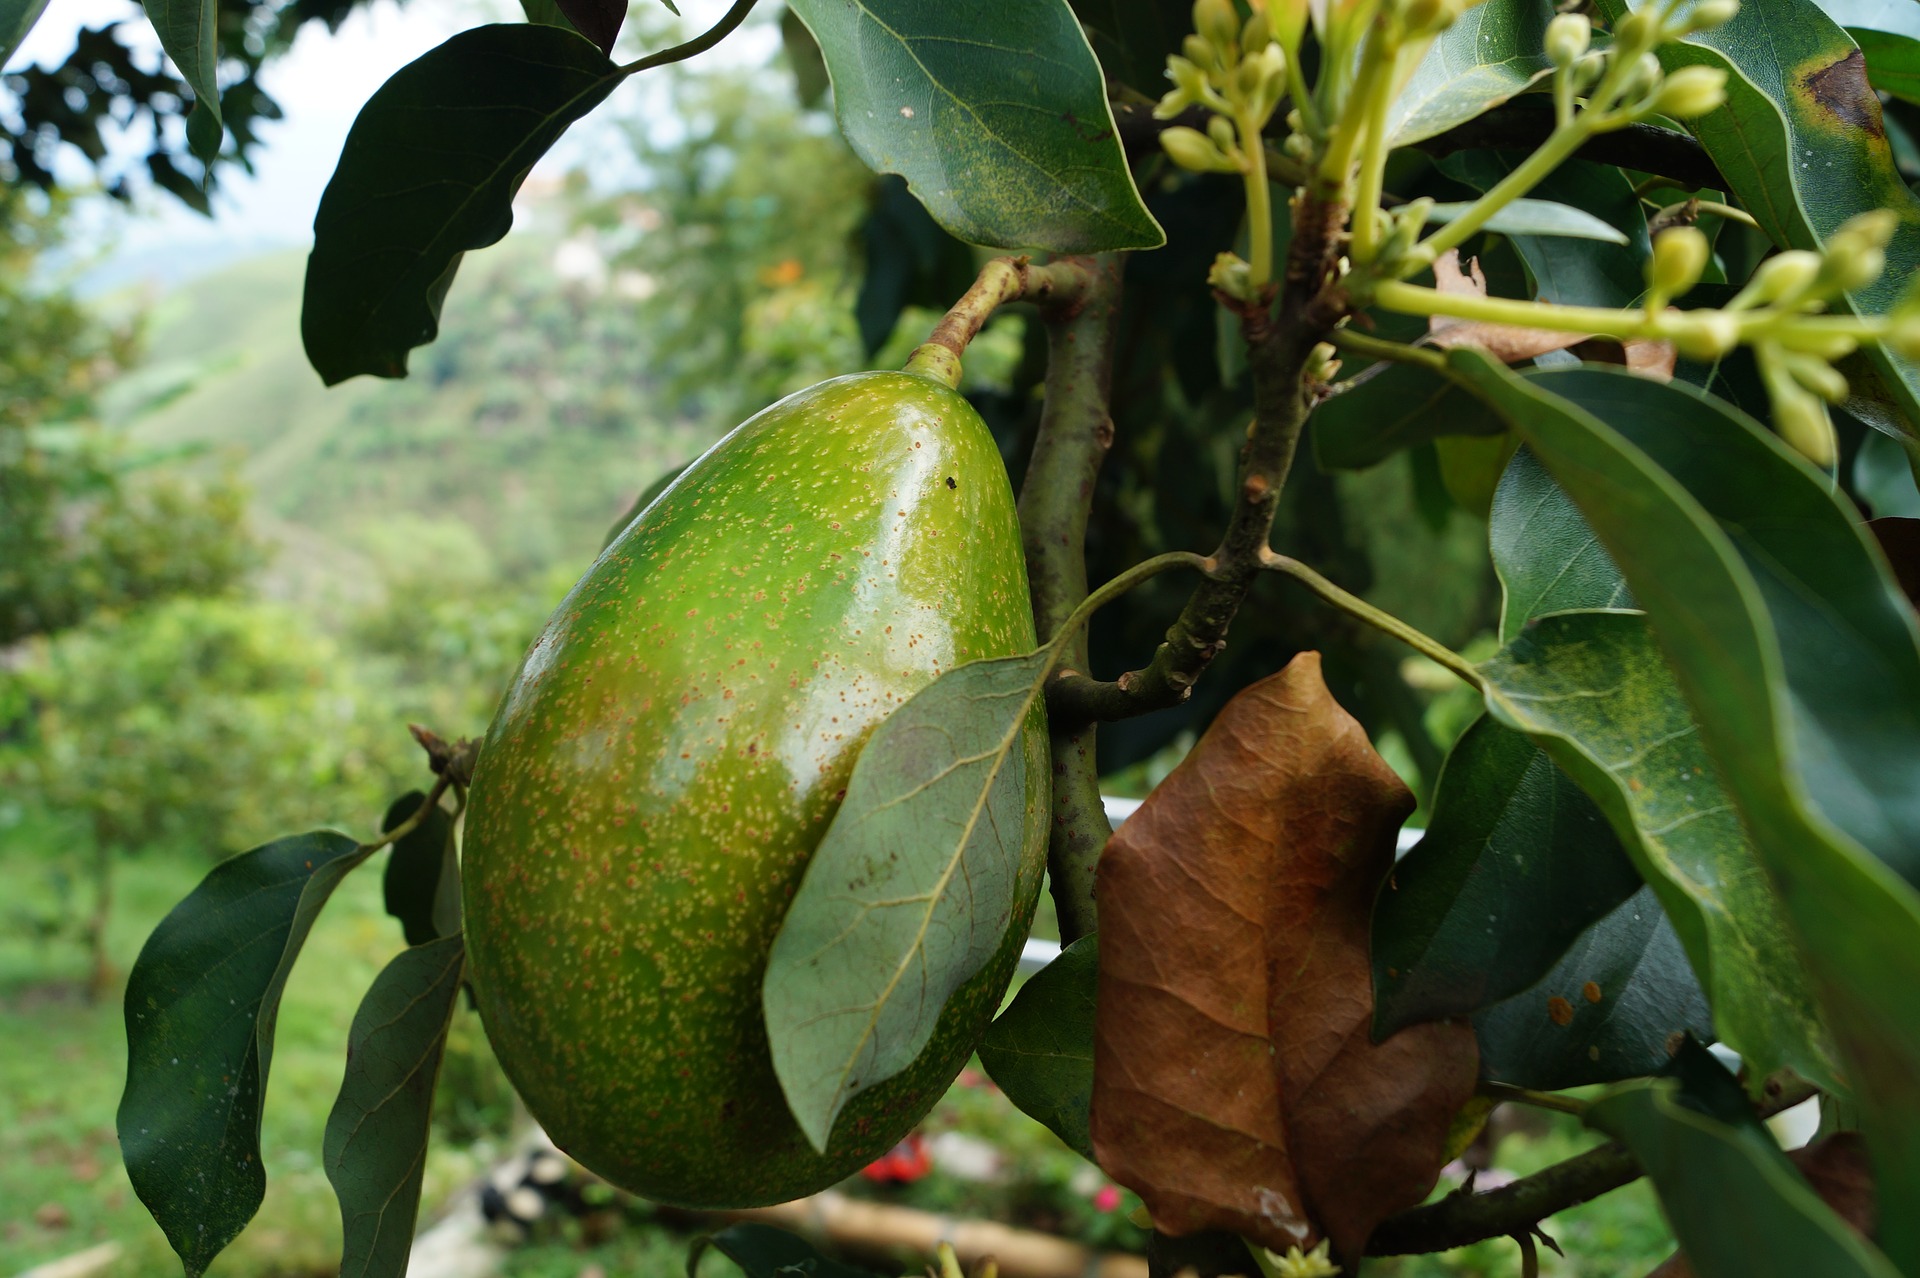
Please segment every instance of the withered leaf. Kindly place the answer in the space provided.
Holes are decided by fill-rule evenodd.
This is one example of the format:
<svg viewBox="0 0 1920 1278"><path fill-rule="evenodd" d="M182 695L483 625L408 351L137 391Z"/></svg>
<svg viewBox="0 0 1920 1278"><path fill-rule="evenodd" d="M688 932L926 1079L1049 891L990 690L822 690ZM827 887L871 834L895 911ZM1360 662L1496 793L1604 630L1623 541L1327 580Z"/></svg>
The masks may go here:
<svg viewBox="0 0 1920 1278"><path fill-rule="evenodd" d="M1449 1125L1473 1092L1478 1059L1469 1025L1426 1024L1373 1045L1368 929L1373 896L1392 864L1395 831L1414 805L1411 796L1324 687L1318 654L1307 653L1230 701L1194 750L1110 841L1099 868L1101 951L1091 1135L1102 1167L1141 1194L1160 1229L1177 1234L1208 1228L1230 1229L1280 1251L1327 1234L1342 1257L1357 1258L1375 1223L1425 1196L1442 1166Z"/></svg>
<svg viewBox="0 0 1920 1278"><path fill-rule="evenodd" d="M1512 364L1566 348L1584 340L1589 334L1571 333L1433 315L1429 321L1428 344L1444 349L1466 346L1481 349L1505 363ZM1457 250L1450 250L1434 263L1435 290L1443 294L1474 297L1487 297L1487 283L1476 258L1462 270Z"/></svg>

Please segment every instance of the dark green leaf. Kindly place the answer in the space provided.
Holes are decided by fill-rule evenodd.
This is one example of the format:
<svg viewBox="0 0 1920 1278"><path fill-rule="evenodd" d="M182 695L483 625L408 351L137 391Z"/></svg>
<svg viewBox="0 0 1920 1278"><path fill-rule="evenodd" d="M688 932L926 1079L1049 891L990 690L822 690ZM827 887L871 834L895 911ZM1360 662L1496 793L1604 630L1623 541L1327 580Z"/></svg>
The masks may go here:
<svg viewBox="0 0 1920 1278"><path fill-rule="evenodd" d="M117 1119L121 1150L132 1185L195 1278L250 1220L264 1195L265 1175L260 1153L260 1122L279 1000L294 960L330 891L369 854L346 835L322 831L282 839L222 862L154 929L136 962L127 987L128 1076Z"/></svg>
<svg viewBox="0 0 1920 1278"><path fill-rule="evenodd" d="M559 27L570 30L574 29L573 25L562 11L556 0L520 0L521 8L528 22L536 24Z"/></svg>
<svg viewBox="0 0 1920 1278"><path fill-rule="evenodd" d="M1901 589L1916 609L1920 609L1920 518L1881 517L1870 521L1868 525L1887 560Z"/></svg>
<svg viewBox="0 0 1920 1278"><path fill-rule="evenodd" d="M1376 1039L1410 1024L1468 1014L1538 982L1583 931L1639 889L1640 877L1601 814L1574 783L1526 737L1482 717L1457 741L1440 774L1427 832L1392 874L1375 907L1373 934Z"/></svg>
<svg viewBox="0 0 1920 1278"><path fill-rule="evenodd" d="M218 78L218 0L143 0L144 8L164 50L194 94L196 112L204 110L216 130L213 136L217 146L221 118ZM203 147L195 147L202 155L206 154Z"/></svg>
<svg viewBox="0 0 1920 1278"><path fill-rule="evenodd" d="M844 801L810 862L769 953L762 998L774 1067L796 1121L817 1149L825 1149L836 1116L853 1095L908 1068L929 1040L950 994L982 969L1000 947L1019 908L1038 888L1041 864L1028 850L1044 847L1050 773L1045 754L1043 688L1057 654L1045 648L1025 656L973 662L946 673L908 700L876 729L857 759Z"/></svg>
<svg viewBox="0 0 1920 1278"><path fill-rule="evenodd" d="M627 13L627 0L553 0L574 30L585 37L609 57Z"/></svg>
<svg viewBox="0 0 1920 1278"><path fill-rule="evenodd" d="M46 7L48 0L0 0L0 66L4 66L36 23Z"/></svg>
<svg viewBox="0 0 1920 1278"><path fill-rule="evenodd" d="M1315 408L1309 420L1315 460L1325 470L1362 470L1376 465L1398 452L1451 434L1496 435L1505 432L1504 423L1473 395L1446 378L1419 366L1391 363L1370 364L1349 358L1335 394ZM1376 335L1403 342L1415 341L1427 331L1425 320L1383 312L1374 314Z"/></svg>
<svg viewBox="0 0 1920 1278"><path fill-rule="evenodd" d="M1557 613L1537 620L1483 667L1489 711L1502 723L1533 738L1573 777L1606 814L1669 915L1710 999L1719 1036L1750 1062L1760 1078L1785 1065L1827 1086L1838 1086L1839 1071L1831 1059L1815 1002L1774 889L1726 794L1644 617L1630 612Z"/></svg>
<svg viewBox="0 0 1920 1278"><path fill-rule="evenodd" d="M573 31L546 25L495 24L464 31L395 73L359 113L320 204L306 276L301 328L309 360L329 386L361 373L404 377L410 349L434 340L441 306L463 252L496 244L512 225L512 198L531 168L569 126L603 101L623 76L597 48Z"/></svg>
<svg viewBox="0 0 1920 1278"><path fill-rule="evenodd" d="M382 883L387 914L400 921L407 944L414 947L458 931L458 869L451 816L437 804L419 825L391 846ZM410 819L425 801L425 794L414 790L392 803L382 822L382 832L391 831Z"/></svg>
<svg viewBox="0 0 1920 1278"><path fill-rule="evenodd" d="M1613 244L1568 240L1564 234L1512 234L1513 243L1532 276L1538 298L1560 304L1617 307L1628 305L1645 291L1644 264L1651 251L1645 215L1632 183L1619 168L1575 160L1562 164L1534 188L1534 195L1589 211L1620 236ZM1483 192L1501 181L1525 155L1510 152L1470 151L1447 156L1438 163L1443 172Z"/></svg>
<svg viewBox="0 0 1920 1278"><path fill-rule="evenodd" d="M341 1205L344 1241L340 1278L403 1278L407 1271L419 1206L435 1084L464 968L464 940L456 934L405 950L382 971L358 1008L349 1033L346 1074L325 1130L324 1166Z"/></svg>
<svg viewBox="0 0 1920 1278"><path fill-rule="evenodd" d="M1673 1232L1695 1275L1711 1278L1900 1278L1892 1263L1828 1209L1757 1121L1731 1125L1708 1113L1673 1078L1626 1083L1594 1100L1586 1112L1587 1123L1625 1143L1654 1182Z"/></svg>
<svg viewBox="0 0 1920 1278"><path fill-rule="evenodd" d="M1184 0L1071 0L1073 11L1079 19L1106 75L1150 96L1158 96L1171 86L1166 76L1166 57L1179 48L1183 39L1192 29L1192 6Z"/></svg>
<svg viewBox="0 0 1920 1278"><path fill-rule="evenodd" d="M1482 1011L1473 1018L1485 1076L1517 1085L1550 1091L1650 1074L1664 1068L1680 1035L1712 1038L1712 1015L1684 951L1653 889L1645 886L1581 935L1549 973L1531 988Z"/></svg>
<svg viewBox="0 0 1920 1278"><path fill-rule="evenodd" d="M747 1278L875 1278L869 1271L854 1268L823 1256L802 1238L774 1227L755 1223L744 1223L731 1226L714 1234L697 1238L690 1249L687 1265L688 1278L698 1278L701 1258L708 1249L718 1251L739 1266Z"/></svg>
<svg viewBox="0 0 1920 1278"><path fill-rule="evenodd" d="M901 174L940 224L964 241L996 247L1078 252L1157 247L1166 239L1136 191L1112 119L1101 70L1066 0L1042 0L989 6L925 4L917 0L792 0L826 55L842 130L858 154L876 172Z"/></svg>
<svg viewBox="0 0 1920 1278"><path fill-rule="evenodd" d="M1523 198L1515 200L1485 221L1484 228L1489 232L1511 235L1551 236L1602 241L1625 246L1631 241L1628 233L1581 208L1548 200ZM1443 224L1455 220L1474 205L1464 202L1434 204L1428 211L1427 222Z"/></svg>
<svg viewBox="0 0 1920 1278"><path fill-rule="evenodd" d="M1852 512L1840 505L1824 480L1757 425L1691 388L1585 369L1521 379L1470 352L1452 352L1448 359L1488 395L1578 502L1648 611L1725 785L1779 890L1859 1096L1885 1202L1920 1201L1920 998L1920 782L1920 640L1913 615ZM1883 1221L1882 1245L1903 1266L1920 1272L1920 1217L1894 1212Z"/></svg>
<svg viewBox="0 0 1920 1278"><path fill-rule="evenodd" d="M1868 84L1865 59L1848 35L1811 0L1744 0L1737 15L1723 26L1661 49L1666 68L1697 64L1728 68L1727 104L1689 123L1742 205L1777 245L1817 249L1847 217L1880 207L1896 211L1900 222L1887 252L1888 267L1876 282L1848 296L1862 313L1883 313L1895 304L1920 261L1920 202L1899 177L1886 136L1880 105ZM1894 356L1875 343L1866 352L1903 405L1907 422L1920 421L1920 365ZM1601 11L1615 20L1625 10L1624 0L1601 0Z"/></svg>
<svg viewBox="0 0 1920 1278"><path fill-rule="evenodd" d="M922 306L941 311L968 288L978 272L972 249L943 230L897 176L885 176L876 183L872 206L860 232L866 265L854 310L863 344L869 356L879 351L892 335L906 306Z"/></svg>
<svg viewBox="0 0 1920 1278"><path fill-rule="evenodd" d="M1522 448L1511 459L1496 490L1489 523L1490 550L1505 593L1499 634L1503 643L1511 641L1528 621L1552 612L1577 609L1630 608L1635 605L1622 575L1572 500L1529 450Z"/></svg>
<svg viewBox="0 0 1920 1278"><path fill-rule="evenodd" d="M782 42L789 66L795 78L796 95L801 107L810 108L818 106L830 88L830 80L821 50L803 21L788 7L782 11L780 22Z"/></svg>
<svg viewBox="0 0 1920 1278"><path fill-rule="evenodd" d="M1438 38L1391 107L1388 118L1388 140L1393 147L1406 146L1447 131L1510 99L1549 72L1551 66L1542 49L1545 26L1553 15L1553 6L1545 0L1491 0L1469 8Z"/></svg>
<svg viewBox="0 0 1920 1278"><path fill-rule="evenodd" d="M1090 1160L1094 1158L1088 1126L1093 1083L1093 1046L1098 968L1097 936L1089 935L1066 947L1048 966L1028 980L1009 1006L997 1017L977 1050L984 1068L1015 1106L1053 1131L1069 1146Z"/></svg>

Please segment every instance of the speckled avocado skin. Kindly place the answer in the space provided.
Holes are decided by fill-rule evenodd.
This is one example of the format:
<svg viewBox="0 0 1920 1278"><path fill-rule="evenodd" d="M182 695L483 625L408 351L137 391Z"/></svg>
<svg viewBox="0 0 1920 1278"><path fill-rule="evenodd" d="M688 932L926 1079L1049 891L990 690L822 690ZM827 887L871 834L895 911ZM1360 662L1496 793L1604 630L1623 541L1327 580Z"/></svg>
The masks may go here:
<svg viewBox="0 0 1920 1278"><path fill-rule="evenodd" d="M463 887L470 976L492 1045L532 1112L563 1149L608 1180L659 1202L708 1207L757 1205L803 1197L850 1174L897 1143L946 1088L999 1004L1029 923L1044 857L1045 791L1037 788L1016 918L996 959L952 997L933 1040L912 1069L858 1097L838 1119L827 1155L815 1153L790 1117L770 1062L759 999L766 954L808 859L837 808L859 747L879 720L944 671L971 660L1028 652L1035 646L1017 520L1003 465L984 423L954 390L908 373L864 373L828 381L775 404L720 441L618 537L557 609L504 699L481 750L467 814ZM1044 761L1044 724L1037 713L1028 728L1027 757Z"/></svg>

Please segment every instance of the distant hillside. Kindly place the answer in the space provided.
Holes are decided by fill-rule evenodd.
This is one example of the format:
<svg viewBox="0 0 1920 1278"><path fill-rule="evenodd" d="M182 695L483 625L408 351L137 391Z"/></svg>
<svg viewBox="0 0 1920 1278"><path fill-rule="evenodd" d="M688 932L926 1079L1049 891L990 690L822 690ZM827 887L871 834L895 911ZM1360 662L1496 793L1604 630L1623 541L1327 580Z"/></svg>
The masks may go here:
<svg viewBox="0 0 1920 1278"><path fill-rule="evenodd" d="M105 410L141 453L194 452L197 466L234 467L252 489L257 523L280 550L269 585L279 594L354 593L365 547L383 540L380 530L457 522L471 529L499 572L514 578L589 562L611 520L654 478L704 448L713 433L655 413L642 360L646 345L629 300L553 270L558 240L517 233L503 245L470 258L451 292L439 341L414 353L411 377L401 382L361 378L329 391L304 361L298 327L304 253L286 252L253 258L192 281L164 297L150 313L145 364L111 390Z"/></svg>

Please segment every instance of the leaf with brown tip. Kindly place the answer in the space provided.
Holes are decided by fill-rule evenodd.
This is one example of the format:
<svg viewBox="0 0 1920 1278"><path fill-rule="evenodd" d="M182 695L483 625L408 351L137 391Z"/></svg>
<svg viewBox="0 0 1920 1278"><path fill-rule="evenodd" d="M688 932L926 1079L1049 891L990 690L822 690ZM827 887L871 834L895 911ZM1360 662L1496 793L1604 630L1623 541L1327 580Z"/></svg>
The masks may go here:
<svg viewBox="0 0 1920 1278"><path fill-rule="evenodd" d="M1142 1195L1160 1228L1172 1234L1221 1227L1282 1250L1326 1233L1343 1256L1357 1257L1377 1220L1422 1199L1440 1170L1449 1124L1473 1091L1477 1062L1470 1026L1420 1025L1375 1046L1368 1038L1372 1009L1367 927L1374 894L1392 864L1393 835L1414 804L1411 796L1324 687L1317 654L1307 653L1230 701L1195 749L1110 842L1098 870L1102 934L1092 1131L1101 1166Z"/></svg>

